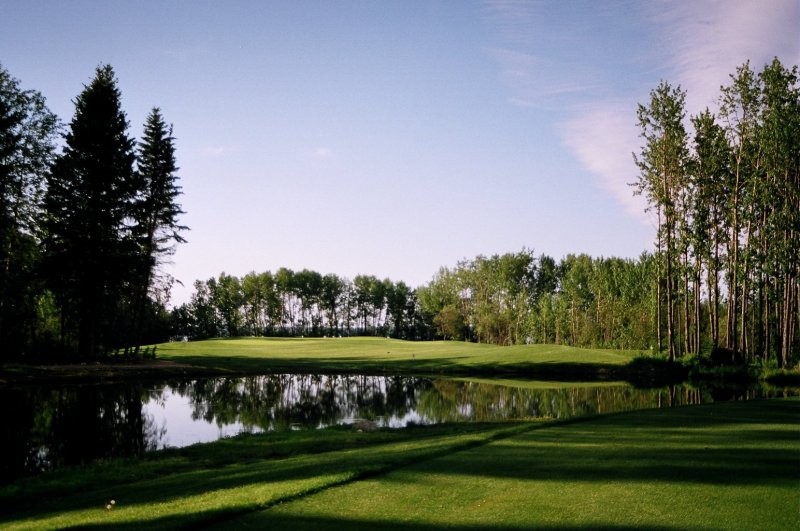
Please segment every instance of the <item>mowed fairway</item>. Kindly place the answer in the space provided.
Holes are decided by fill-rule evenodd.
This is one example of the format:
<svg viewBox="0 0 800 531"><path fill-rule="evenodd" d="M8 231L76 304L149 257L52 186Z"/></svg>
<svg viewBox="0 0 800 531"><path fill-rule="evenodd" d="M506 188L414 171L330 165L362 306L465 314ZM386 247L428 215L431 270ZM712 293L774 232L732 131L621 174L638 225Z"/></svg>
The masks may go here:
<svg viewBox="0 0 800 531"><path fill-rule="evenodd" d="M800 435L797 424L800 402L734 403L666 411L651 411L607 416L584 422L531 430L481 446L400 469L381 477L355 482L249 515L234 522L236 526L259 528L382 530L443 529L623 528L696 529L796 529L800 518Z"/></svg>
<svg viewBox="0 0 800 531"><path fill-rule="evenodd" d="M639 352L602 349L585 349L553 345L535 345L501 346L454 341L415 342L380 338L360 337L356 338L249 338L208 340L186 343L176 342L157 345L157 357L161 359L213 369L233 371L296 371L373 372L434 373L482 372L490 374L507 371L512 372L528 369L544 368L570 370L581 366L598 369L620 367L635 357Z"/></svg>
<svg viewBox="0 0 800 531"><path fill-rule="evenodd" d="M113 461L44 476L0 489L0 527L11 529L47 529L77 526L119 526L123 528L322 529L407 531L421 529L479 530L484 529L795 529L800 515L800 400L776 400L726 403L608 415L565 423L467 424L362 433L345 429L247 436L155 454L140 460ZM111 510L104 509L108 499L117 501Z"/></svg>

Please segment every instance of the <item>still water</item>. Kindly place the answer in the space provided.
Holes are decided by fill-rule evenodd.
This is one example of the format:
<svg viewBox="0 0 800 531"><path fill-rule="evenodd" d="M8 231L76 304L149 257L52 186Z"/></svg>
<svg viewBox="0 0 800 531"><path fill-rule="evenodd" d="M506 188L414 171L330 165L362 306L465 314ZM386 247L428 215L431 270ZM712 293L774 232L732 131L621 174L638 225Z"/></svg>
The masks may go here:
<svg viewBox="0 0 800 531"><path fill-rule="evenodd" d="M737 390L706 390L684 386L659 389L638 389L626 384L585 385L560 383L510 382L504 385L457 380L399 376L290 375L289 374L231 378L214 378L153 383L131 382L121 384L48 387L43 385L0 388L0 411L4 425L0 441L3 458L0 468L0 484L20 476L104 458L136 455L168 447L179 447L247 432L311 429L368 421L371 427L402 427L411 423L422 424L523 419L558 419L629 410L798 394L796 390L741 389Z"/></svg>

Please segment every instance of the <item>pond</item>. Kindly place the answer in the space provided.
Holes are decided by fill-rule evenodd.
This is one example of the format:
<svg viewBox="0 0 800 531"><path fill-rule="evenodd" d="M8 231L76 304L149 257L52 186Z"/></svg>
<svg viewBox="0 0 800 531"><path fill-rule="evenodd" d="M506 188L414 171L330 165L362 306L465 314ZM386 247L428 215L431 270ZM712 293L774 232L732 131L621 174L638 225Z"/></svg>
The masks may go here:
<svg viewBox="0 0 800 531"><path fill-rule="evenodd" d="M365 427L403 427L411 423L422 424L523 419L558 419L628 410L705 403L714 401L796 395L798 390L741 389L737 390L703 390L686 386L657 389L638 389L626 384L594 385L519 381L498 383L405 376L327 375L300 375L280 374L247 377L198 379L152 383L134 382L104 385L46 386L20 386L0 389L0 411L5 425L0 440L3 458L0 468L0 484L25 475L104 458L136 455L168 447L179 447L247 432L316 429L338 424L352 424Z"/></svg>

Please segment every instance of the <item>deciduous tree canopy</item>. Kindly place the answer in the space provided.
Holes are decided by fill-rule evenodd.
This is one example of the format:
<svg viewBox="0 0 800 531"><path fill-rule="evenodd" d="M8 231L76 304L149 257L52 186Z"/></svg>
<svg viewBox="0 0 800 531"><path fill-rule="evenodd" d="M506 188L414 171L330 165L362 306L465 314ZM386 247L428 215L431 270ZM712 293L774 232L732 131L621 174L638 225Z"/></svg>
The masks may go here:
<svg viewBox="0 0 800 531"><path fill-rule="evenodd" d="M47 109L43 96L35 91L22 89L18 81L0 65L0 343L7 352L20 353L30 347L31 337L37 335L37 305L42 300L43 292L36 276L39 255L38 240L41 231L37 221L41 216L41 201L46 173L52 161L58 124L56 116Z"/></svg>

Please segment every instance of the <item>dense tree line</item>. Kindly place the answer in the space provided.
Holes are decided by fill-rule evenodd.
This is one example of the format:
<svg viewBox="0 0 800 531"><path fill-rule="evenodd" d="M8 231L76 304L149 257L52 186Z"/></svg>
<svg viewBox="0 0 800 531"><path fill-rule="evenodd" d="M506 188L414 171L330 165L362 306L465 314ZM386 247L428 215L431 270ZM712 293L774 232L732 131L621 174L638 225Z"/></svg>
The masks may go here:
<svg viewBox="0 0 800 531"><path fill-rule="evenodd" d="M98 67L92 80L74 100L75 114L66 128L46 107L44 98L36 91L20 89L19 82L0 66L0 295L0 336L4 357L56 352L94 358L118 349L137 354L140 343L162 339L168 335L168 315L164 307L169 281L159 274L159 265L181 240L180 211L172 130L155 107L147 118L143 139L138 143L128 134L129 124L121 105L121 96L113 69L106 65ZM56 152L58 134L63 133L63 148Z"/></svg>
<svg viewBox="0 0 800 531"><path fill-rule="evenodd" d="M654 256L645 253L637 260L614 258L593 258L587 255L569 255L558 261L546 255L535 257L531 251L524 251L462 261L454 268L443 268L428 285L418 290L418 296L424 313L431 316L440 337L501 344L545 343L616 348L648 349L654 345L654 306L650 280L655 278Z"/></svg>
<svg viewBox="0 0 800 531"><path fill-rule="evenodd" d="M636 159L641 171L636 190L646 197L658 220L657 243L657 343L672 359L677 355L710 349L728 361L775 360L784 367L800 350L798 334L800 291L800 91L797 66L788 69L776 58L757 75L746 62L732 75L730 84L721 88L719 111L715 114L706 109L685 122L685 91L664 81L651 92L648 104L639 106L638 117L644 145Z"/></svg>
<svg viewBox="0 0 800 531"><path fill-rule="evenodd" d="M240 278L222 273L218 277L196 282L191 301L173 310L174 327L177 334L196 338L245 335L268 336L302 336L377 335L408 339L454 339L500 344L517 344L529 342L647 349L654 345L654 296L651 290L641 288L655 285L655 259L646 253L638 260L592 258L586 255L570 255L558 262L545 254L537 258L528 250L466 260L451 268L442 268L428 284L413 290L404 283L367 275L356 276L353 280L307 270L296 272L282 267L276 272L250 273Z"/></svg>
<svg viewBox="0 0 800 531"><path fill-rule="evenodd" d="M282 268L275 272L249 273L240 278L222 273L217 277L195 282L191 301L173 310L173 328L177 334L198 338L247 335L262 336L306 336L311 337L365 335L383 335L404 339L433 339L433 332L418 303L415 292L403 282L395 282L369 275L358 275L352 280L332 274L323 274L306 269L299 271Z"/></svg>

